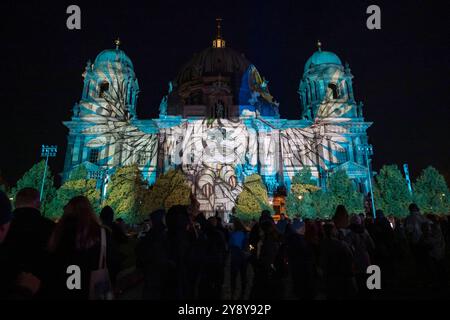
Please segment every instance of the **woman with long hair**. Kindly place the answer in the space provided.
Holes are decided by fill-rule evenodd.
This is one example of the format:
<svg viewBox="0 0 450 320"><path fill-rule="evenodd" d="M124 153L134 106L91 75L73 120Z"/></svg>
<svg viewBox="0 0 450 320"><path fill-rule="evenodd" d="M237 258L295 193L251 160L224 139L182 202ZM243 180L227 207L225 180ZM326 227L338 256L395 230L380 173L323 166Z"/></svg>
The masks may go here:
<svg viewBox="0 0 450 320"><path fill-rule="evenodd" d="M87 198L83 196L78 196L71 199L64 208L64 213L55 228L49 242L49 250L52 261L51 268L53 268L52 277L50 281L50 294L56 299L88 299L89 295L91 272L95 270L99 269L99 265L101 246L101 234L102 226L93 209L91 204ZM75 278L72 283L76 289L69 288L68 271L69 266L75 266L79 268L81 279L80 284L77 288L77 282ZM106 265L110 265L110 242L107 236L106 247L107 251L106 256L107 260Z"/></svg>

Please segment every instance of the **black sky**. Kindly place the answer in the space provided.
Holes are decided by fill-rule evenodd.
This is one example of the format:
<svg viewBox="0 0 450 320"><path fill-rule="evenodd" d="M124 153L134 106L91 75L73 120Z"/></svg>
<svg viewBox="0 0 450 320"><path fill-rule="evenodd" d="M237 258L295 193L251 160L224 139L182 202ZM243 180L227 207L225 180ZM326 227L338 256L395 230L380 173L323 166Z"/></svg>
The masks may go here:
<svg viewBox="0 0 450 320"><path fill-rule="evenodd" d="M449 178L450 167L449 46L449 19L444 2L430 1L254 1L155 1L139 2L125 1L118 5L110 1L88 2L73 1L56 3L4 1L0 4L1 14L0 86L1 110L0 135L0 169L11 185L39 159L40 144L57 144L60 150L57 158L51 162L52 172L62 172L67 130L61 122L70 119L72 106L80 99L82 84L81 74L88 59L94 60L99 51L113 47L113 40L119 35L123 43L121 47L133 61L141 90L138 103L138 115L142 118L156 117L160 100L167 90L167 83L174 78L181 66L191 58L193 54L209 46L215 33L215 17L223 17L223 35L229 46L243 53L269 81L270 91L280 103L280 116L291 119L299 118L301 111L296 91L307 59L314 52L317 38L323 43L323 49L335 52L344 61L348 61L355 77L354 88L356 99L364 102L365 120L374 122L368 133L375 150L375 170L386 164L398 164L409 163L412 174L417 175L426 165L433 165ZM71 4L80 5L82 13L82 29L74 31L66 29L66 7ZM366 29L366 8L371 4L379 4L382 14L382 29L374 31Z"/></svg>

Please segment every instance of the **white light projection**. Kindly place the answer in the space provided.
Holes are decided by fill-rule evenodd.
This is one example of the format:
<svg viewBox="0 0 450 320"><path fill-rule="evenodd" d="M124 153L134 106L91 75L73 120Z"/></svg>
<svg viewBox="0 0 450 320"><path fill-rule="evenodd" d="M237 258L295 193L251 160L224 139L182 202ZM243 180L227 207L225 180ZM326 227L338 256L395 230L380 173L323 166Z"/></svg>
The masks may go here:
<svg viewBox="0 0 450 320"><path fill-rule="evenodd" d="M339 162L339 154L345 151L348 118L336 118L338 110L341 116L350 110L351 104L331 102L325 97L321 104L316 119L310 126L298 128L275 124L264 118L258 117L250 119L212 119L196 120L180 119L180 123L174 126L157 128L155 133L144 132L142 128L135 125L127 106L127 80L120 64L113 65L109 64L105 70L99 72L99 78L106 79L109 83L109 90L103 93L103 99L91 98L79 104L83 109L82 119L92 125L85 129L84 133L93 137L91 145L100 146L105 150L101 154L107 165L111 167L131 164L137 162L144 166L156 167L159 162L163 162L163 171L172 168L180 168L185 173L194 193L201 204L201 210L213 212L219 208L228 211L234 206L235 201L242 189L245 176L256 172L264 177L273 177L279 174L286 175L290 178L305 166L318 167L326 170ZM161 119L152 121L156 128ZM158 142L161 149L158 156ZM143 165L142 156L145 160Z"/></svg>

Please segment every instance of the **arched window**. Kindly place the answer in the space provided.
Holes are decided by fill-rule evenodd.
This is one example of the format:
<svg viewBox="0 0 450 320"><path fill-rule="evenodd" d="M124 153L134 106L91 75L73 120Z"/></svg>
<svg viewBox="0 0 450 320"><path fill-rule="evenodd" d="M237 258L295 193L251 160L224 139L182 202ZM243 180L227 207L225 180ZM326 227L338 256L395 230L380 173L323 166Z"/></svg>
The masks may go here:
<svg viewBox="0 0 450 320"><path fill-rule="evenodd" d="M332 99L337 99L339 98L339 94L337 86L333 83L329 83L327 89L327 98Z"/></svg>
<svg viewBox="0 0 450 320"><path fill-rule="evenodd" d="M99 150L97 149L90 149L89 154L89 162L94 163L92 164L97 164L99 159Z"/></svg>
<svg viewBox="0 0 450 320"><path fill-rule="evenodd" d="M107 81L103 81L100 85L99 90L99 97L104 97L104 94L109 91L109 83Z"/></svg>

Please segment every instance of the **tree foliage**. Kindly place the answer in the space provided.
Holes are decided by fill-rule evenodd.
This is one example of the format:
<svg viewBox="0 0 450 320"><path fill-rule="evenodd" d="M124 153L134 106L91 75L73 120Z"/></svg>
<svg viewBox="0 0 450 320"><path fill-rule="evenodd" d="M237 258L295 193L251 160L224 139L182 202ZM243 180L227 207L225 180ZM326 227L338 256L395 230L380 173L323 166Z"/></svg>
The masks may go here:
<svg viewBox="0 0 450 320"><path fill-rule="evenodd" d="M387 215L393 215L399 217L405 217L408 213L408 206L412 200L405 180L401 172L396 165L384 165L381 169L378 175L376 176L374 186L375 207L382 210Z"/></svg>
<svg viewBox="0 0 450 320"><path fill-rule="evenodd" d="M245 220L258 219L260 215L262 210L268 210L273 212L273 210L269 203L269 199L268 197L267 190L261 178L258 174L254 174L247 177L246 178L243 185L243 191L239 195L236 202L236 213L239 218Z"/></svg>
<svg viewBox="0 0 450 320"><path fill-rule="evenodd" d="M339 170L330 176L327 182L327 192L331 198L330 202L332 207L333 213L336 207L341 204L345 206L350 213L356 213L363 212L363 195L356 190L355 186L348 176L345 171Z"/></svg>
<svg viewBox="0 0 450 320"><path fill-rule="evenodd" d="M164 209L167 210L174 205L188 205L190 202L190 197L191 189L188 184L185 175L179 170L172 169L158 177L155 183L147 193L145 197L143 210L148 214L158 209Z"/></svg>
<svg viewBox="0 0 450 320"><path fill-rule="evenodd" d="M76 167L70 172L68 180L72 180L74 181L76 180L87 179L88 175L88 172L84 165L80 165Z"/></svg>
<svg viewBox="0 0 450 320"><path fill-rule="evenodd" d="M40 192L45 169L45 160L42 160L34 165L17 181L16 185L11 192L14 199L18 191L24 188L29 187L34 188ZM45 213L45 209L49 204L55 195L56 191L54 184L54 180L53 175L49 166L47 168L44 188L42 198L42 208Z"/></svg>
<svg viewBox="0 0 450 320"><path fill-rule="evenodd" d="M146 217L146 212L143 210L145 198L148 191L148 184L144 181L137 165L133 164L134 165L125 166L118 168L116 172L111 176L111 180L108 186L107 195L105 203L113 208L116 218L121 218L130 223L134 223L142 221Z"/></svg>
<svg viewBox="0 0 450 320"><path fill-rule="evenodd" d="M298 184L309 185L315 185L315 181L312 178L312 173L310 169L311 168L304 166L300 171L295 174L292 180L292 184L294 185L295 184L300 185Z"/></svg>
<svg viewBox="0 0 450 320"><path fill-rule="evenodd" d="M344 204L349 212L363 212L363 195L356 190L354 185L347 175L345 171L338 171L329 176L327 183L327 190L322 190L316 186L311 178L311 174L307 170L303 170L294 176L290 193L287 198L287 208L290 216L298 215L304 218L315 218L328 219L333 216L337 205Z"/></svg>
<svg viewBox="0 0 450 320"><path fill-rule="evenodd" d="M332 195L328 191L319 190L311 195L315 214L316 214L316 218L324 219L328 219L332 218L335 212L336 207L334 199Z"/></svg>
<svg viewBox="0 0 450 320"><path fill-rule="evenodd" d="M449 189L443 176L436 169L431 166L429 166L421 172L421 175L419 176L414 184L414 199L423 212L427 212L441 214L448 214L450 209L450 202L449 198L450 196Z"/></svg>
<svg viewBox="0 0 450 320"><path fill-rule="evenodd" d="M63 213L64 207L73 197L81 195L86 196L89 200L93 206L94 210L98 211L99 207L100 195L100 190L96 189L96 179L77 179L75 180L69 179L56 191L56 195L49 204L46 208L46 216L54 219L61 217Z"/></svg>
<svg viewBox="0 0 450 320"><path fill-rule="evenodd" d="M304 167L301 171L297 172L292 179L291 188L286 200L287 213L289 217L300 216L306 218L315 218L317 214L314 205L313 194L319 190L320 188L316 186L314 180L312 180L312 175L310 170L308 167Z"/></svg>

